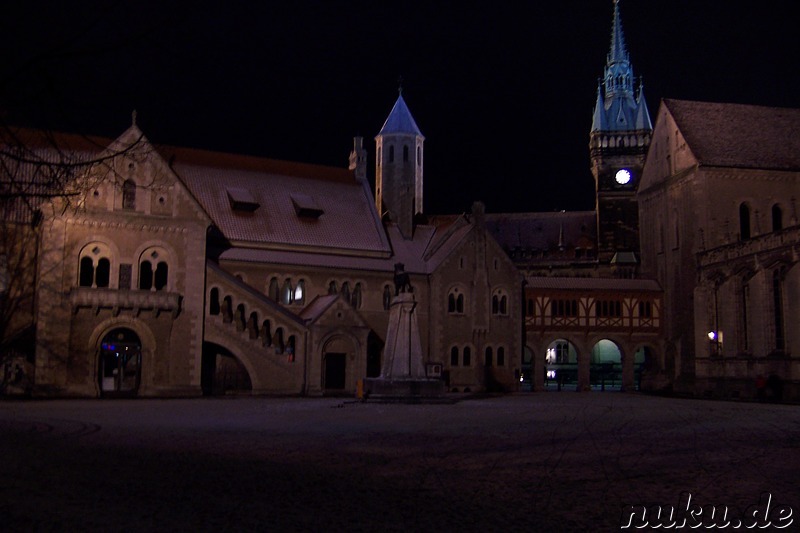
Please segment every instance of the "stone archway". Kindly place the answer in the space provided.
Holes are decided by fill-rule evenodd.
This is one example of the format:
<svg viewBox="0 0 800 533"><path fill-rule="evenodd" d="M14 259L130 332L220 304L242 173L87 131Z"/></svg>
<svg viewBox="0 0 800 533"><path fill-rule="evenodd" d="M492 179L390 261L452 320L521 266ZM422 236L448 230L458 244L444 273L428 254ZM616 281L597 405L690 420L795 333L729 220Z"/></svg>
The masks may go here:
<svg viewBox="0 0 800 533"><path fill-rule="evenodd" d="M619 391L623 389L622 352L618 344L609 339L601 339L593 346L591 354L590 371L590 385L592 390L601 391Z"/></svg>
<svg viewBox="0 0 800 533"><path fill-rule="evenodd" d="M98 366L98 381L100 393L103 397L126 396L136 396L141 380L142 354L142 343L136 332L126 327L118 327L108 332L102 339L100 344Z"/></svg>
<svg viewBox="0 0 800 533"><path fill-rule="evenodd" d="M321 371L321 386L323 393L334 394L342 393L354 387L348 374L349 369L348 361L353 359L355 349L351 340L341 335L336 335L328 340L324 345L322 352L321 362L322 366Z"/></svg>
<svg viewBox="0 0 800 533"><path fill-rule="evenodd" d="M203 395L248 394L252 392L252 381L244 364L227 348L212 342L204 342L203 347L201 369L201 386Z"/></svg>
<svg viewBox="0 0 800 533"><path fill-rule="evenodd" d="M578 351L576 345L564 338L558 338L548 345L544 355L545 368L544 375L544 389L557 391L568 390L574 391L578 390Z"/></svg>

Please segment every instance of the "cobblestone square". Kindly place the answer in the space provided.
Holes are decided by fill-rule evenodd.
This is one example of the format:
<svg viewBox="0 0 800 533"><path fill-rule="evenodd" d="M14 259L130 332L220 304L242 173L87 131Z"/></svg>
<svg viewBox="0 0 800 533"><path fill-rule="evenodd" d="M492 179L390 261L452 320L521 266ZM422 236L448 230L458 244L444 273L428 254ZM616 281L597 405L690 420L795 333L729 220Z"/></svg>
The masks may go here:
<svg viewBox="0 0 800 533"><path fill-rule="evenodd" d="M0 517L3 531L619 531L624 505L676 505L687 492L700 505L726 506L738 514L769 492L774 502L800 511L800 409L795 405L688 400L619 393L544 393L465 398L453 404L408 405L359 402L344 398L243 398L179 400L76 400L0 402ZM800 517L796 516L786 531L798 531Z"/></svg>

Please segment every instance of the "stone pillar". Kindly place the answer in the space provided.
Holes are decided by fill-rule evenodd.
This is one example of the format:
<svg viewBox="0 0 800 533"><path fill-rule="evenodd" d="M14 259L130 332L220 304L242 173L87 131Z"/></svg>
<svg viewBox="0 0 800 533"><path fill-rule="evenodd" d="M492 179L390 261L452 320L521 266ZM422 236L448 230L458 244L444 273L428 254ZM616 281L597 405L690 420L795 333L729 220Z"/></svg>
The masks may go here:
<svg viewBox="0 0 800 533"><path fill-rule="evenodd" d="M635 382L635 354L630 346L625 346L624 351L621 355L622 376L621 391L636 391Z"/></svg>
<svg viewBox="0 0 800 533"><path fill-rule="evenodd" d="M578 378L577 391L579 392L591 390L590 374L591 364L591 350L587 350L584 346L578 353Z"/></svg>
<svg viewBox="0 0 800 533"><path fill-rule="evenodd" d="M385 379L426 379L426 374L423 359L421 344L418 328L417 316L415 310L417 303L414 299L413 293L401 293L392 300L390 311L390 316L383 358L381 377Z"/></svg>

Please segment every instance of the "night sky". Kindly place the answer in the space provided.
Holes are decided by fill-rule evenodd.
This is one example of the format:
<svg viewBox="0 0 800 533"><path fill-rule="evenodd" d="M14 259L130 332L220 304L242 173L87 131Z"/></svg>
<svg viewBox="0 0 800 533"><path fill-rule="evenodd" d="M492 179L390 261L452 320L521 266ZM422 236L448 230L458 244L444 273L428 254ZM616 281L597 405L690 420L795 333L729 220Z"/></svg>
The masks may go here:
<svg viewBox="0 0 800 533"><path fill-rule="evenodd" d="M373 177L374 138L392 107L400 84L407 103L425 137L425 208L427 213L455 213L468 210L473 200L484 200L489 212L548 211L559 209L593 209L594 199L587 146L598 77L602 75L609 44L613 9L612 0L556 0L549 2L324 1L260 2L47 2L28 0L5 6L0 22L0 110L6 123L116 137L129 126L133 108L137 110L139 125L152 142L211 149L345 167L354 135L364 135ZM620 7L625 36L635 75L644 77L646 97L653 120L661 97L800 108L800 46L794 0L622 0Z"/></svg>

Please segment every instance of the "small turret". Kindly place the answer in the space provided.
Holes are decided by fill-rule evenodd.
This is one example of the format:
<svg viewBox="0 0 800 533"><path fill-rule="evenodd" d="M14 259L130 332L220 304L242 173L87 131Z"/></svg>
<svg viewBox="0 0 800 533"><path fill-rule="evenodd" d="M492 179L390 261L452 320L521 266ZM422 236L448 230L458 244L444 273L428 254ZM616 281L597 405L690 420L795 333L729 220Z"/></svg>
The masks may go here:
<svg viewBox="0 0 800 533"><path fill-rule="evenodd" d="M411 238L413 234L413 226L415 215L423 213L423 147L424 139L403 98L402 91L379 133L376 137L376 188L375 192L376 206L381 216L396 223L405 238Z"/></svg>

